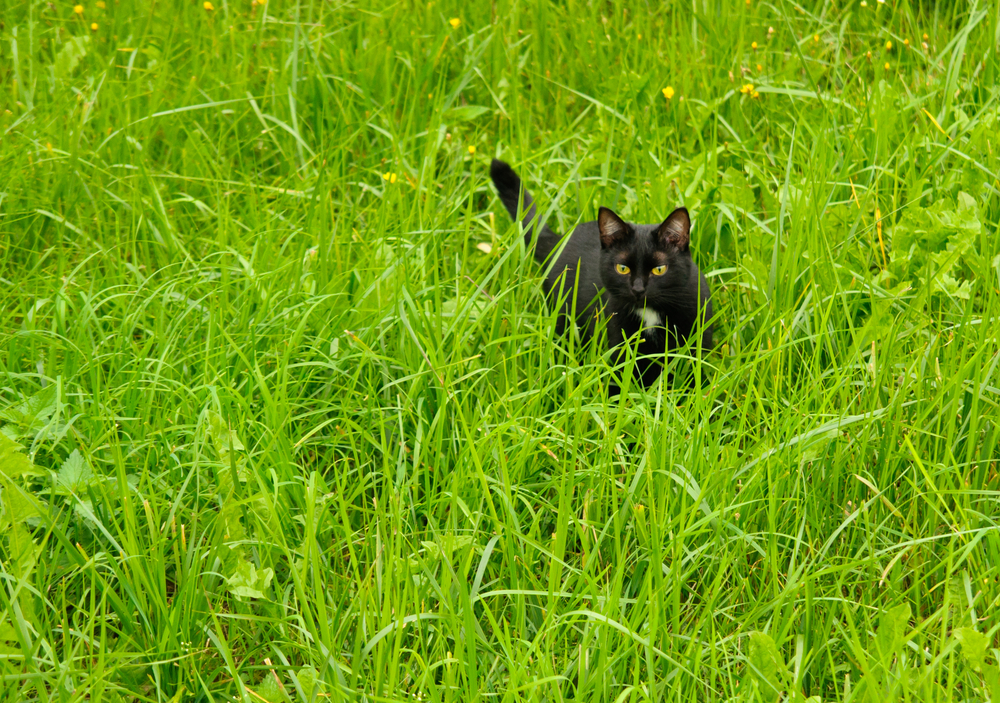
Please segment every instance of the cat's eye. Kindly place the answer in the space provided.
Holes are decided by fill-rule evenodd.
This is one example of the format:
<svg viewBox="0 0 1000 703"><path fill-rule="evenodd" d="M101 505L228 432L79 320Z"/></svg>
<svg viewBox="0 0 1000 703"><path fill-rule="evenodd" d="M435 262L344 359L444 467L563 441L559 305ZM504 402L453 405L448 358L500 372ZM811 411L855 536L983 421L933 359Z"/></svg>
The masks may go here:
<svg viewBox="0 0 1000 703"><path fill-rule="evenodd" d="M661 276L665 274L667 269L667 265L662 265L652 268L652 274L657 276Z"/></svg>
<svg viewBox="0 0 1000 703"><path fill-rule="evenodd" d="M630 268L622 264L616 264L615 269L618 273L624 275L630 273Z"/></svg>

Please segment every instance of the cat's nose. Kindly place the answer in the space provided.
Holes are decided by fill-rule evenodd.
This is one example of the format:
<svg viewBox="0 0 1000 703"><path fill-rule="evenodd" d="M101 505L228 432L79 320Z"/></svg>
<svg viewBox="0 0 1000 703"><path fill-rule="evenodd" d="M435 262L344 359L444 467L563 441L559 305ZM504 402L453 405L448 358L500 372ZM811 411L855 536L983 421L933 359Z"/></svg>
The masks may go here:
<svg viewBox="0 0 1000 703"><path fill-rule="evenodd" d="M640 295L644 292L644 282L639 278L633 279L632 286L631 285L632 290L635 294Z"/></svg>

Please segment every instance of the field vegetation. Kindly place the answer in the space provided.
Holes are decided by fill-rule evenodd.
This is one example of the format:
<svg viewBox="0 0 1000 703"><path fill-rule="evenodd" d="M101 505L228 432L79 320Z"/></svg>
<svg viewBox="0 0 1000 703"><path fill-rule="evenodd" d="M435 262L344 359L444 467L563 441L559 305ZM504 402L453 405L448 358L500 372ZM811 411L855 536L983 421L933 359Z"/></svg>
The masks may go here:
<svg viewBox="0 0 1000 703"><path fill-rule="evenodd" d="M0 701L769 701L999 701L1000 342L999 9L996 3L901 0L732 1L176 0L4 1L0 16ZM696 390L669 384L608 394L613 362L601 349L555 333L535 266L488 182L488 160L497 155L517 167L553 228L566 233L606 204L631 221L656 222L682 203L693 213L693 255L713 287L717 348L700 360L672 359L705 380Z"/></svg>

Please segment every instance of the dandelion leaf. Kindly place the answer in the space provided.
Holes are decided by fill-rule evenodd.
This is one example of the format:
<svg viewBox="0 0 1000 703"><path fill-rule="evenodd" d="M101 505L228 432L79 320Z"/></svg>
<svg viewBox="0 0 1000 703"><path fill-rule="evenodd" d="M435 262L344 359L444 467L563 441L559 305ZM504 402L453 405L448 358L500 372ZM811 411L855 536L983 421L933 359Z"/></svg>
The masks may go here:
<svg viewBox="0 0 1000 703"><path fill-rule="evenodd" d="M53 67L56 77L61 80L65 80L70 77L87 53L91 39L88 35L69 37L56 56Z"/></svg>
<svg viewBox="0 0 1000 703"><path fill-rule="evenodd" d="M318 680L318 673L316 669L310 666L300 668L296 675L298 680L299 686L306 700L312 699Z"/></svg>
<svg viewBox="0 0 1000 703"><path fill-rule="evenodd" d="M787 668L774 641L768 634L761 632L753 632L749 634L748 653L747 658L751 673L757 681L764 700L771 701L777 701L780 693L784 689L788 674Z"/></svg>
<svg viewBox="0 0 1000 703"><path fill-rule="evenodd" d="M977 671L981 671L985 665L985 656L989 641L987 637L970 627L962 627L954 630L954 635L961 645L961 650L964 657L971 667Z"/></svg>
<svg viewBox="0 0 1000 703"><path fill-rule="evenodd" d="M910 605L905 603L882 612L876 637L876 643L881 662L887 667L894 657L901 651L904 641L904 636L909 620L911 612Z"/></svg>

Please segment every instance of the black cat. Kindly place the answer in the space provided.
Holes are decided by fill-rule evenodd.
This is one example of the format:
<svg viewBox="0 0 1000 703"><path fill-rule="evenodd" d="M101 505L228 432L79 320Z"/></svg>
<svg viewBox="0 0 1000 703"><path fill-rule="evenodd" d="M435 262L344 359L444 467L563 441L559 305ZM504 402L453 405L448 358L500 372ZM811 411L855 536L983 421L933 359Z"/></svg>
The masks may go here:
<svg viewBox="0 0 1000 703"><path fill-rule="evenodd" d="M700 320L701 351L712 349L712 309L708 284L691 257L689 249L690 218L685 207L674 210L660 225L628 224L608 208L600 207L597 221L582 223L572 232L561 251L556 253L562 238L545 225L534 238L535 205L530 195L522 189L519 177L506 162L494 159L489 172L501 199L513 219L517 220L520 197L526 246L530 251L534 239L534 257L540 264L552 263L543 286L550 300L561 307L559 332L572 314L585 339L594 335L598 316L602 312L607 326L608 342L614 349L638 334L636 373L644 386L649 386L659 377L665 352L683 346Z"/></svg>

